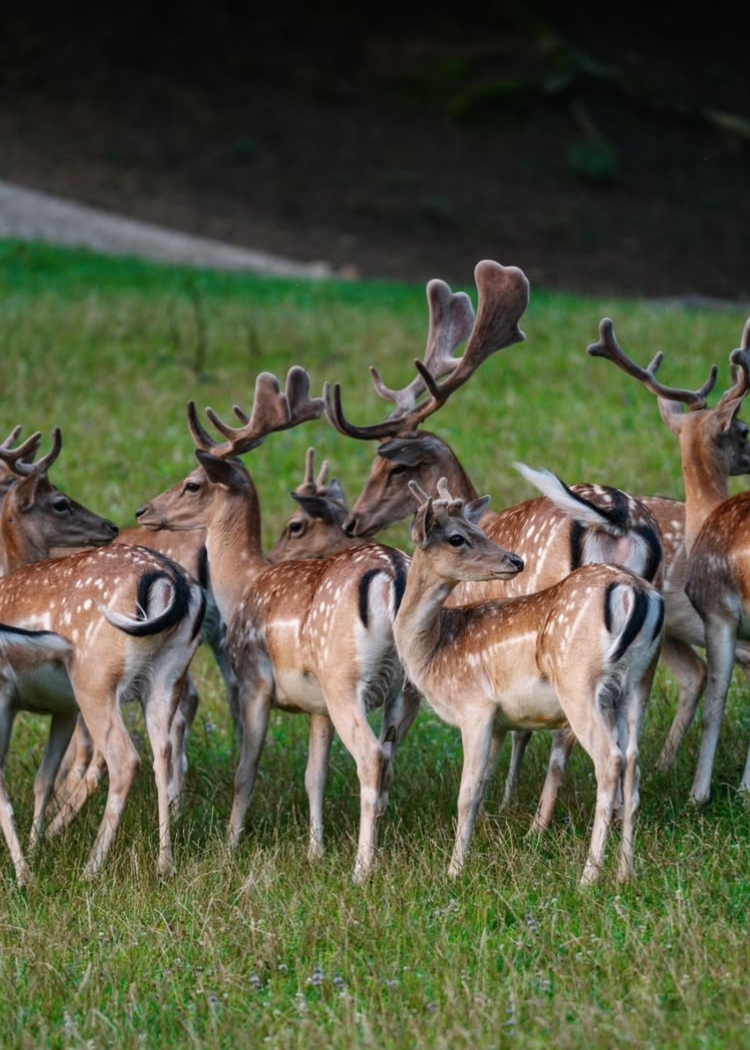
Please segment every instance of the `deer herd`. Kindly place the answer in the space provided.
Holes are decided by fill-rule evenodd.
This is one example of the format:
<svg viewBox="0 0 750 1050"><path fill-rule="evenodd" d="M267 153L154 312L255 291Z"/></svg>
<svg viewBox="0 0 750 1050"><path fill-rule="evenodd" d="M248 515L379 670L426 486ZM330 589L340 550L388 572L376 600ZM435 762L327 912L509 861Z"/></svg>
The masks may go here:
<svg viewBox="0 0 750 1050"><path fill-rule="evenodd" d="M324 850L324 796L332 744L336 733L355 762L359 786L359 833L352 877L363 883L376 860L378 821L386 810L399 748L424 703L461 733L463 752L451 877L463 870L484 798L508 733L511 752L502 805L513 799L531 732L550 729L550 758L532 828L549 828L571 751L578 742L592 760L597 784L593 824L581 886L601 880L610 828L619 830L618 880L634 877L634 821L639 799L639 744L657 664L661 658L678 685L678 707L657 764L662 771L673 765L703 696L702 739L689 802L707 803L720 730L735 663L750 680L750 542L742 525L750 512L750 491L730 498L728 477L750 473L749 429L737 416L750 386L750 320L730 357L731 385L714 408L707 407L718 369L695 391L663 386L656 377L663 355L640 367L623 352L607 317L587 353L610 361L656 396L663 421L679 437L685 501L586 483L568 485L550 471L514 464L538 495L512 507L493 512L446 441L421 428L491 355L527 338L519 326L530 296L523 270L484 259L475 267L477 305L438 279L426 284L429 324L426 350L406 388L392 391L375 368L370 369L376 392L394 408L379 423L358 425L344 414L341 386L326 384L315 398L305 368L291 367L284 386L267 371L258 375L250 415L235 405L236 427L206 408L211 434L191 400L186 413L197 465L181 482L140 506L134 528L121 529L56 489L48 476L63 447L59 429L42 456L40 432L20 443L20 425L0 445L0 820L19 885L32 881L31 859L44 839L62 833L100 784L107 783L104 813L83 874L95 877L111 850L141 760L122 713L125 702L140 702L151 751L158 806L158 874L175 872L170 827L183 802L188 737L200 701L190 665L201 640L210 646L220 668L239 751L227 837L231 849L240 843L274 709L308 715L309 749L304 781L309 805L309 857L318 858ZM351 510L326 461L316 476L313 449L308 450L303 484L292 494L298 506L271 552L263 552L260 497L242 457L279 431L323 418L343 436L378 442L369 476ZM18 838L5 770L15 715L20 711L50 715L48 738L34 784L34 803L28 852ZM376 540L383 528L411 518L411 554ZM750 749L739 790L750 793Z"/></svg>

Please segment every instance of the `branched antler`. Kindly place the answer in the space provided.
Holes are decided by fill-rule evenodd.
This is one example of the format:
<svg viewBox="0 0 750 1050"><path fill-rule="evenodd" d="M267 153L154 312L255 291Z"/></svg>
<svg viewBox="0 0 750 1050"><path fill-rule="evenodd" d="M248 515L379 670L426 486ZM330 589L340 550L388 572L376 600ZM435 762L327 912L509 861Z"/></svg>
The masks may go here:
<svg viewBox="0 0 750 1050"><path fill-rule="evenodd" d="M419 375L402 391L393 391L385 386L376 369L370 369L378 393L398 406L388 419L376 424L360 427L349 422L343 412L340 384L325 384L323 397L327 419L338 431L350 437L379 440L414 433L420 424L442 406L451 394L461 387L491 354L526 338L518 325L529 302L529 283L523 271L513 266L506 267L491 260L482 260L475 268L475 279L478 292L478 312L474 320L469 298L463 293L452 293L444 282L436 280L428 283L427 290L430 313L430 330L424 361L414 361ZM468 335L468 343L462 358L453 358L452 353ZM417 405L417 398L426 391L430 396ZM438 381L448 375L444 383Z"/></svg>
<svg viewBox="0 0 750 1050"><path fill-rule="evenodd" d="M687 389L666 387L656 379L656 373L663 360L663 352L656 354L646 370L634 362L623 351L615 338L613 321L605 317L599 324L600 342L588 346L587 351L589 355L602 357L619 367L629 375L637 379L659 398L687 405L690 412L707 407L707 397L716 384L718 371L716 365L712 365L708 378L698 390L692 391Z"/></svg>
<svg viewBox="0 0 750 1050"><path fill-rule="evenodd" d="M243 426L233 427L223 421L209 406L205 412L216 429L228 440L221 443L212 438L198 420L194 402L188 402L188 421L196 447L220 458L235 457L258 447L270 433L290 428L304 422L320 418L324 410L323 399L310 397L310 381L308 372L300 366L292 366L287 375L285 393L281 391L279 380L271 372L262 372L257 376L252 411L249 417L237 404L232 409Z"/></svg>
<svg viewBox="0 0 750 1050"><path fill-rule="evenodd" d="M41 432L36 432L20 445L14 448L10 446L22 428L16 427L12 433L0 446L0 458L13 473L20 477L26 477L47 471L59 456L62 446L61 432L59 427L55 427L53 431L53 443L49 452L38 461L33 462L33 457L38 449L41 438Z"/></svg>

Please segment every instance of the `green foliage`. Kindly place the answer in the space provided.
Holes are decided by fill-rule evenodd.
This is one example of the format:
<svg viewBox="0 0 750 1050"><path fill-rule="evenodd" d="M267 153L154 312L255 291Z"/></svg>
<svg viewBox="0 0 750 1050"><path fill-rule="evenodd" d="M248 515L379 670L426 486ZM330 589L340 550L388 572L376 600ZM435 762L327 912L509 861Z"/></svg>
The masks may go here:
<svg viewBox="0 0 750 1050"><path fill-rule="evenodd" d="M377 870L366 888L350 884L360 805L354 763L335 741L326 799L327 856L314 868L307 863L306 719L278 713L273 718L243 846L235 857L223 847L237 752L219 676L208 653L200 650L193 668L203 697L189 746L188 801L175 833L178 876L166 885L155 878L156 802L147 753L106 872L92 885L80 879L104 801L97 796L62 840L46 843L35 863L36 883L27 893L18 892L5 846L0 847L0 875L6 885L0 917L0 974L4 1003L0 1046L19 1048L135 1047L425 1048L596 1048L742 1045L746 1039L750 885L748 812L729 786L738 784L749 734L746 683L734 682L716 763L714 801L704 813L686 806L700 732L694 727L673 773L659 776L652 769L677 702L673 682L660 670L644 732L636 885L578 891L596 793L591 760L575 752L552 831L540 840L526 835L546 767L549 742L539 733L528 749L518 800L508 813L498 811L507 757L502 758L463 878L447 880L461 758L460 737L425 709L399 753ZM64 445L53 479L73 497L126 525L137 507L185 474L195 462L184 409L189 398L231 420L234 402L250 411L256 374L304 364L317 394L326 381L341 383L345 412L355 423L378 421L388 409L375 393L366 368L375 363L390 387L406 385L428 333L424 288L374 283L296 282L166 268L12 243L0 243L0 412L3 437L19 422L25 434L61 425ZM495 508L535 495L510 465L515 459L553 469L567 481L602 481L639 493L683 494L678 449L649 393L585 350L608 315L625 350L644 364L662 349L664 382L698 387L715 360L722 390L731 384L727 358L743 331L744 312L668 309L655 303L554 297L535 288L523 326L528 339L492 358L429 424L454 446L480 492L491 492ZM271 437L246 459L262 495L265 540L270 545L293 508L288 492L301 480L307 446L328 459L353 502L375 453L372 443L345 440L323 420ZM27 833L33 804L32 784L46 735L46 719L19 717L7 768L20 828ZM408 547L405 525L385 538ZM136 740L145 737L138 712L131 713ZM471 273L464 288L477 301Z"/></svg>

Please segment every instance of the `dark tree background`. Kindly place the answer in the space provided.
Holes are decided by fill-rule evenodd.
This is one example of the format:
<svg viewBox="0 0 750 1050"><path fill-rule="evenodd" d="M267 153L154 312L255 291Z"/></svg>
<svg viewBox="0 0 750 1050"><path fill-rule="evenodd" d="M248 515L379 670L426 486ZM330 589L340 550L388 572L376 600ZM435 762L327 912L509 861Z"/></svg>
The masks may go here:
<svg viewBox="0 0 750 1050"><path fill-rule="evenodd" d="M422 282L436 276L467 287L477 260L486 256L524 267L536 287L596 294L690 295L750 300L750 90L743 27L719 7L703 8L694 22L686 13L623 5L613 10L588 4L433 3L425 14L388 0L377 5L160 3L44 5L5 3L0 16L0 177L185 230L305 260L324 259L344 274Z"/></svg>

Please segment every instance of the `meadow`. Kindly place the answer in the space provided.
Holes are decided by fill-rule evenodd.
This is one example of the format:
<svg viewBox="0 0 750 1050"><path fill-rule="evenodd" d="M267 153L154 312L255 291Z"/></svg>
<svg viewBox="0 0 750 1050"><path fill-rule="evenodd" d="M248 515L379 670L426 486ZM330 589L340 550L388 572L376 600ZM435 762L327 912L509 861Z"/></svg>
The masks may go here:
<svg viewBox="0 0 750 1050"><path fill-rule="evenodd" d="M242 846L233 856L224 846L237 750L218 670L203 648L193 664L202 702L189 744L188 801L174 834L178 874L168 883L156 878L156 799L139 711L127 715L144 761L107 868L94 883L80 877L101 815L102 791L60 840L44 844L29 891L18 890L5 844L0 847L0 932L1 1048L254 1047L301 1049L572 1047L705 1048L748 1043L749 804L736 793L750 739L748 684L735 676L715 764L712 803L698 812L686 803L701 737L695 724L671 774L653 769L677 703L674 682L660 667L642 737L642 781L636 840L637 881L624 887L614 881L614 862L598 888L578 889L589 838L596 784L590 759L576 748L550 833L540 838L527 835L548 759L548 738L539 733L528 749L517 800L507 812L499 809L508 755L504 753L463 876L447 878L461 765L461 738L425 707L398 754L389 810L381 822L377 869L364 887L351 883L360 802L353 760L335 741L326 798L326 856L313 866L306 859L308 809L303 784L308 720L279 713L273 719ZM0 241L0 432L41 430L46 451L54 425L62 428L63 451L51 474L58 488L124 527L134 523L135 509L188 473L196 463L185 410L189 399L231 421L234 403L250 412L257 373L303 365L318 396L326 381L341 383L344 409L354 423L376 422L389 411L372 386L367 367L375 364L391 388L408 384L428 334L425 287L375 282L300 282L163 267ZM663 349L661 379L671 385L698 388L714 362L719 366L718 392L731 386L727 356L739 343L746 315L741 308L690 309L653 302L553 296L534 289L521 325L527 340L492 356L427 425L452 444L480 493L489 493L496 509L536 495L511 465L517 460L553 470L566 481L602 482L641 494L684 495L677 441L662 423L654 397L615 368L585 353L607 315L625 352L644 365ZM329 461L351 504L367 476L376 444L344 438L323 419L273 435L244 459L261 493L264 544L270 548L295 506L288 494L302 479L306 449ZM30 824L33 780L47 731L47 718L22 715L17 720L6 772L24 841ZM408 526L402 523L379 537L409 551ZM472 273L462 287L477 304Z"/></svg>

